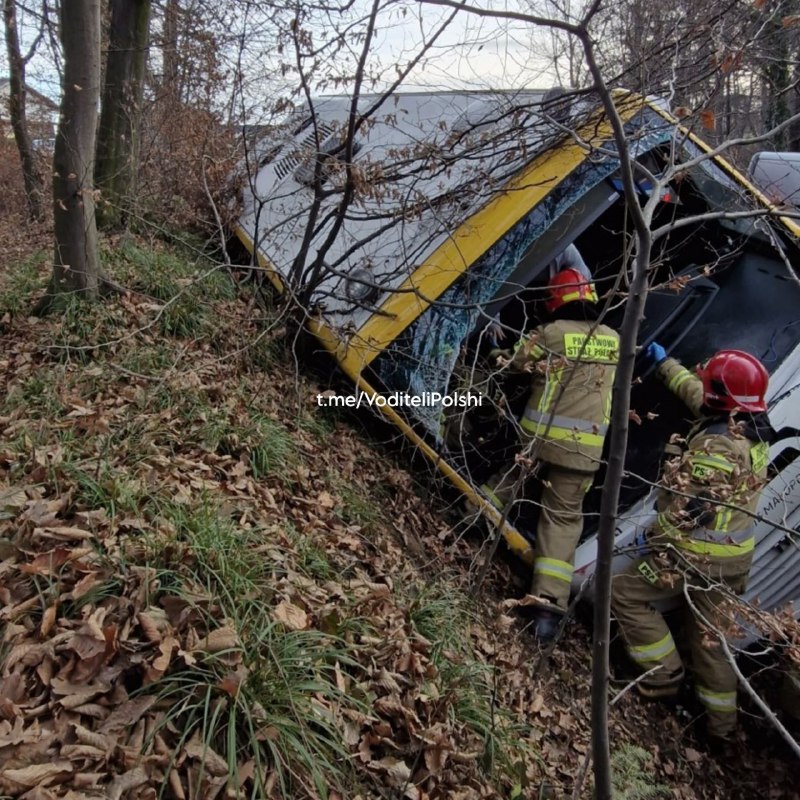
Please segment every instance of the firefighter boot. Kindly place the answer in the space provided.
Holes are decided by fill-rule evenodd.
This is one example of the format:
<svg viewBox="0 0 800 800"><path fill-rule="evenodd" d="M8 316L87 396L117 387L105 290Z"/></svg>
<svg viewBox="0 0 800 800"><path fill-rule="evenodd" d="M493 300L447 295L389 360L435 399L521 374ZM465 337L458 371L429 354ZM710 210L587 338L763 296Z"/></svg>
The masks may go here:
<svg viewBox="0 0 800 800"><path fill-rule="evenodd" d="M535 615L533 630L534 634L539 641L546 642L552 641L556 636L559 630L564 616L563 612L552 609L542 609Z"/></svg>
<svg viewBox="0 0 800 800"><path fill-rule="evenodd" d="M736 759L737 753L736 739L732 736L720 736L708 735L705 740L706 747L709 754L720 761L730 762Z"/></svg>
<svg viewBox="0 0 800 800"><path fill-rule="evenodd" d="M532 622L532 631L535 637L541 642L548 642L553 640L556 636L562 623L565 613L564 611L555 605L533 605L519 608L522 614Z"/></svg>

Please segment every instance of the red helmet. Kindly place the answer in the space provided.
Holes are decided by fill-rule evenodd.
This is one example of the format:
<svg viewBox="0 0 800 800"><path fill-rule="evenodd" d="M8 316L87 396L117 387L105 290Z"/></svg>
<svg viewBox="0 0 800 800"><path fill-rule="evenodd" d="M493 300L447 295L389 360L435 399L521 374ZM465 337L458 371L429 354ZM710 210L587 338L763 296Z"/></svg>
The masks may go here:
<svg viewBox="0 0 800 800"><path fill-rule="evenodd" d="M545 304L547 311L551 313L569 303L576 301L588 301L596 304L598 299L594 285L591 281L587 281L586 277L576 269L568 268L560 271L551 278L548 285L549 296Z"/></svg>
<svg viewBox="0 0 800 800"><path fill-rule="evenodd" d="M697 368L697 373L703 384L704 404L711 409L728 411L741 410L757 412L766 410L765 396L768 387L769 375L766 369L759 360L750 354L739 350L721 350Z"/></svg>

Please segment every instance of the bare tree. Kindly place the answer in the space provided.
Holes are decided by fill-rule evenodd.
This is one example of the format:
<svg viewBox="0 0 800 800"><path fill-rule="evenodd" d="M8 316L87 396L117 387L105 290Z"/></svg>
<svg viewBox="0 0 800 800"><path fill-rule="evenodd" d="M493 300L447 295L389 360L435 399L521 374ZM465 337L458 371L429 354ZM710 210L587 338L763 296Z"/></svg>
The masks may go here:
<svg viewBox="0 0 800 800"><path fill-rule="evenodd" d="M27 53L23 55L21 51L17 18L17 7L16 0L4 0L3 11L10 75L9 113L16 144L19 153L27 199L29 215L34 220L39 220L43 217L42 179L34 151L27 120L27 105L26 66L35 52L37 45L43 34L42 26Z"/></svg>
<svg viewBox="0 0 800 800"><path fill-rule="evenodd" d="M180 7L178 0L167 0L164 10L162 41L162 62L163 68L162 89L176 100L179 93L178 29L179 27Z"/></svg>
<svg viewBox="0 0 800 800"><path fill-rule="evenodd" d="M102 100L102 107L97 143L95 182L101 194L97 210L99 223L102 227L113 228L125 224L125 205L134 194L138 157L139 127L141 115L142 94L149 35L151 0L111 0L111 15L109 41Z"/></svg>
<svg viewBox="0 0 800 800"><path fill-rule="evenodd" d="M100 0L74 0L69 3L62 3L60 11L60 31L64 62L64 72L60 113L53 163L53 195L55 246L53 276L46 295L39 307L40 311L46 310L57 296L69 293L88 298L95 298L99 293L101 281L98 254L93 177L97 121L97 108L100 92L100 33L101 27Z"/></svg>

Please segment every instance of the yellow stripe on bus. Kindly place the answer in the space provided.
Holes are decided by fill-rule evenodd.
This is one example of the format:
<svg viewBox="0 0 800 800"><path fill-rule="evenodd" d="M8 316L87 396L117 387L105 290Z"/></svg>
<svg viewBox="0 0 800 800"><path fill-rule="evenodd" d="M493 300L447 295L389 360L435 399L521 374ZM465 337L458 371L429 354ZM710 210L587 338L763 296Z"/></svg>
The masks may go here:
<svg viewBox="0 0 800 800"><path fill-rule="evenodd" d="M403 331L415 320L480 257L587 158L586 146L569 140L541 153L522 174L510 182L506 189L458 227L401 286L392 291L376 313L369 318L338 354L342 366L357 374L369 364ZM606 121L600 122L595 118L578 132L581 141L595 146L612 138L611 125ZM618 110L624 122L630 119L646 105L640 97L630 97L618 102Z"/></svg>
<svg viewBox="0 0 800 800"><path fill-rule="evenodd" d="M496 525L502 520L502 514L429 445L406 421L396 410L386 405L377 405L380 412L400 430L456 488L462 492L475 506L479 507L491 524ZM509 548L531 566L534 561L533 549L527 539L506 521L502 529L502 534ZM340 342L332 331L319 320L313 320L310 327L312 331L331 353L335 355L336 349ZM349 372L345 367L345 371L354 382L357 388L371 395L377 395L376 390L359 374Z"/></svg>
<svg viewBox="0 0 800 800"><path fill-rule="evenodd" d="M765 206L775 212L780 212L780 207L769 199L759 188L721 156L717 155L712 160L742 187L747 190ZM713 148L705 142L687 128L679 123L670 113L655 105L648 104L652 110L671 123L679 125L679 130L688 137L690 141L705 153L710 153ZM776 217L788 230L796 236L800 236L800 225L797 220L776 213ZM616 90L614 94L616 98L628 93L624 90Z"/></svg>
<svg viewBox="0 0 800 800"><path fill-rule="evenodd" d="M264 269L269 279L278 291L282 293L285 289L284 283L276 269L261 251L261 250L255 247L252 237L247 232L241 225L237 225L234 231L236 235L251 255L255 254L258 265Z"/></svg>

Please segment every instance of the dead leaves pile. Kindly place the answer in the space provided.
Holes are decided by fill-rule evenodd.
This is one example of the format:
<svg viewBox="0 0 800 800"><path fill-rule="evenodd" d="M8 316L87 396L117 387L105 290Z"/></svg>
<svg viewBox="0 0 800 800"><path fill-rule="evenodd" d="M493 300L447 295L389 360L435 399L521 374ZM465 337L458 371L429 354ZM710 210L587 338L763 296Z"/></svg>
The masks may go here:
<svg viewBox="0 0 800 800"><path fill-rule="evenodd" d="M50 329L59 322L16 319L0 346L0 508L0 616L4 649L0 686L0 791L6 795L45 800L52 797L156 797L165 785L166 797L214 800L261 781L273 797L282 796L267 756L258 775L251 753L242 752L230 777L228 762L193 731L179 730L169 712L178 700L157 695L164 676L204 671L211 660L219 676L215 689L219 703L231 702L248 683L245 634L224 617L216 600L190 582L191 553L181 547L179 532L147 502L153 497L190 510L213 501L216 512L243 530L264 532L254 552L273 566L274 580L268 591L272 620L286 631L341 636L348 619L360 619L360 632L348 638L352 663L336 667L336 689L354 702L335 704L314 697L317 710L334 720L363 786L391 787L395 795L428 800L498 796L493 780L481 765L484 739L455 713L459 693L442 678L439 666L464 655L436 653L410 622L407 588L421 579L411 554L432 561L439 576L449 563L442 542L446 528L419 499L409 476L370 450L345 426L337 425L323 439L298 421L298 406L287 407L286 397L297 397L292 369L278 371L241 375L237 359L220 359L204 345L174 342L175 363L188 356L191 366L151 378L116 367L133 350L153 345L152 331L142 332L95 355L89 366L66 361L50 345L64 337ZM227 435L209 443L209 409L222 416L224 432L243 430L256 412L291 432L295 452L280 474L254 475L251 444ZM177 593L164 586L145 554L147 537L163 541L173 574L187 565L186 582ZM333 572L326 577L309 573L302 563L304 542L322 550ZM126 296L115 311L139 326L150 312L144 303ZM364 522L350 510L342 487L381 507ZM36 380L44 386L28 405L18 398ZM316 391L312 386L299 413L307 415ZM256 331L233 325L237 335L256 337ZM301 783L306 796L316 796L309 782Z"/></svg>
<svg viewBox="0 0 800 800"><path fill-rule="evenodd" d="M155 797L156 788L167 779L176 797L190 796L189 787L198 787L194 796L215 797L227 784L227 764L222 771L210 752L202 761L209 778L197 780L202 744L193 739L182 745L176 731L165 724L164 710L155 695L146 693L171 668L196 664L214 654L227 653L232 670L242 659L236 631L225 625L207 631L195 604L159 589L158 577L152 568L118 563L108 554L120 545L112 539L104 511L77 512L67 525L61 517L69 503L68 495L48 501L41 486L20 491L0 490L4 513L18 512L1 527L13 540L0 564L4 656L0 692L0 788L5 795L44 798L59 796L120 798L134 790L137 796ZM145 693L130 694L144 687Z"/></svg>
<svg viewBox="0 0 800 800"><path fill-rule="evenodd" d="M29 800L73 798L212 800L250 791L259 780L270 797L282 797L273 763L241 748L233 766L195 731L177 727L170 713L180 698L158 696L165 677L213 672L216 707L241 701L252 678L246 636L190 578L191 553L182 548L176 527L147 506L150 497L192 510L213 501L215 512L245 532L257 532L261 540L247 544L274 572L266 596L272 622L288 634L316 633L345 639L350 660L337 662L330 677L343 702L311 696L317 714L334 721L362 787L349 793L331 787L330 800L386 797L431 800L537 796L543 780L569 794L589 746L587 641L571 636L545 674L535 674L537 650L501 604L486 604L480 619L465 620L467 648L449 653L422 635L412 622L408 587L426 582L456 593L453 576L475 556L465 541L452 554L445 548L450 528L423 503L409 476L364 444L349 427L336 423L326 435L299 418L312 412L317 387L298 390L291 359L264 372L242 363L242 343L257 340L258 332L231 302L217 309L223 332L214 345L158 338L148 329L92 355L89 365L71 361L51 346L64 338L55 319L39 323L15 317L0 334L0 614L3 646L0 661L0 793ZM708 772L714 785L701 793L694 767L654 744L664 737L664 714L625 698L612 721L614 736L652 744L659 770L703 797L725 796L724 774ZM295 455L279 471L255 476L252 443L242 433L258 413L291 435ZM514 765L512 772L489 776L486 737L459 712L462 695L484 680L498 738ZM172 572L188 571L180 593L164 584L143 553L146 537L162 539ZM120 299L117 314L141 327L159 310L134 297ZM155 346L171 348L162 370L121 367ZM344 486L380 511L367 520L349 512ZM250 709L266 744L279 735L262 708ZM501 566L489 576L500 597L508 596L511 575ZM324 554L328 569L309 569L309 543ZM320 796L306 780L297 798ZM215 440L208 432L216 419L223 434Z"/></svg>

